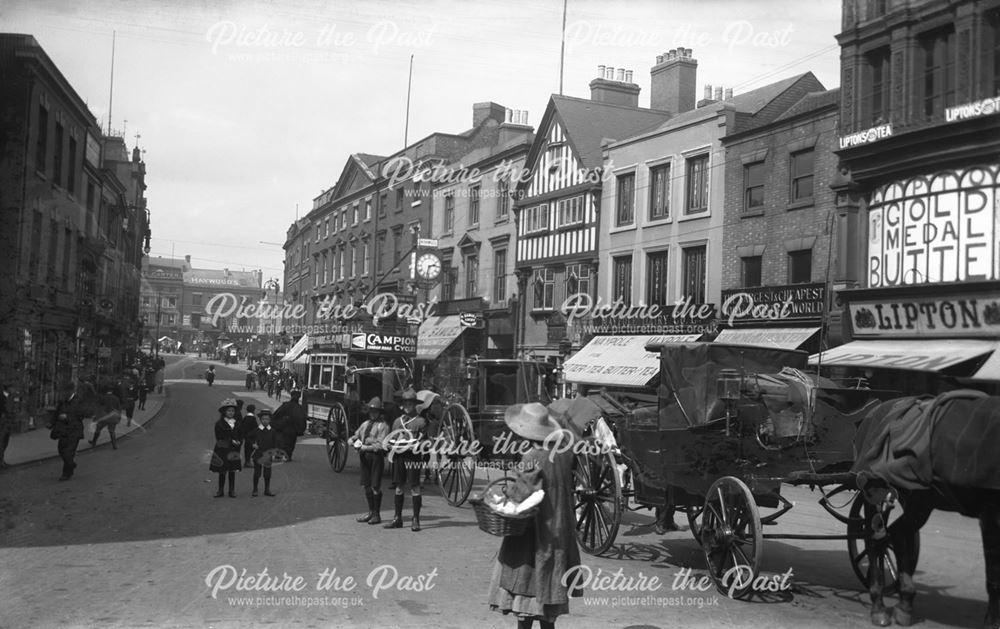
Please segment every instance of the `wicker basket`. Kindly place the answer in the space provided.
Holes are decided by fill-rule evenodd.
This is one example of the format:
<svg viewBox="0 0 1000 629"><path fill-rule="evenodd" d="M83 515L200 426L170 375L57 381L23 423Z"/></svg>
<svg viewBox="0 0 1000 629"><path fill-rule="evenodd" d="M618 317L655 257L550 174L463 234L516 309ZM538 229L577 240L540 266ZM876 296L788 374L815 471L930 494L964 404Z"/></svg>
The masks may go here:
<svg viewBox="0 0 1000 629"><path fill-rule="evenodd" d="M486 502L484 498L495 485L502 482L509 482L515 480L509 477L503 477L488 484L481 494L471 497L469 501L472 505L475 512L479 528L483 531L492 535L501 537L510 536L522 535L532 523L538 510L538 506L534 507L516 515L499 513L490 507Z"/></svg>

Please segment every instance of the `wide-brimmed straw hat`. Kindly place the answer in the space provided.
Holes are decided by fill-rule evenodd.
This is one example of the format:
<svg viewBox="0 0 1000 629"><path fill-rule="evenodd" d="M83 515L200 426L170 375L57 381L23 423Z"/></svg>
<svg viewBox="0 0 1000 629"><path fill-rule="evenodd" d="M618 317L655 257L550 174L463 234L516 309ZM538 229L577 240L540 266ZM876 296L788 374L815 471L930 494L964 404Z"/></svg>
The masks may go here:
<svg viewBox="0 0 1000 629"><path fill-rule="evenodd" d="M375 409L380 411L383 410L383 406L381 400L377 395L364 405L365 409L368 410Z"/></svg>
<svg viewBox="0 0 1000 629"><path fill-rule="evenodd" d="M222 401L218 409L221 413L228 407L232 407L233 409L237 409L237 404L235 398L227 398Z"/></svg>
<svg viewBox="0 0 1000 629"><path fill-rule="evenodd" d="M419 402L417 406L417 412L421 412L429 407L433 404L434 400L438 398L439 394L429 390L422 390L415 393Z"/></svg>
<svg viewBox="0 0 1000 629"><path fill-rule="evenodd" d="M547 408L539 403L529 403L512 405L505 412L505 423L514 433L526 439L537 441L543 441L551 434L560 429L560 425L551 418Z"/></svg>
<svg viewBox="0 0 1000 629"><path fill-rule="evenodd" d="M402 393L401 398L401 402L408 402L406 401L418 402L418 398L417 394L415 390L410 388Z"/></svg>

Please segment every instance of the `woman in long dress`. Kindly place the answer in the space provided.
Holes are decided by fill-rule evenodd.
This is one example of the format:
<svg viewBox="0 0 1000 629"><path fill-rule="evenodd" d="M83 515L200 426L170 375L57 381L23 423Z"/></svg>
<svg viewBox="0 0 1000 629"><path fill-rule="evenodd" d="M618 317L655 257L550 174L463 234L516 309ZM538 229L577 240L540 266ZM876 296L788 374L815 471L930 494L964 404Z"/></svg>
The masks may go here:
<svg viewBox="0 0 1000 629"><path fill-rule="evenodd" d="M537 618L542 629L553 627L557 617L569 613L569 597L582 596L582 592L570 592L563 582L563 574L581 563L575 528L573 466L575 457L571 449L553 450L545 439L561 428L550 416L546 407L537 403L510 406L505 414L505 422L514 433L531 442L532 448L524 454L515 476L516 481L507 488L507 496L519 503L539 488L545 491L533 524L522 535L505 537L501 545L490 588L489 603L492 610L517 616L519 629L529 629Z"/></svg>

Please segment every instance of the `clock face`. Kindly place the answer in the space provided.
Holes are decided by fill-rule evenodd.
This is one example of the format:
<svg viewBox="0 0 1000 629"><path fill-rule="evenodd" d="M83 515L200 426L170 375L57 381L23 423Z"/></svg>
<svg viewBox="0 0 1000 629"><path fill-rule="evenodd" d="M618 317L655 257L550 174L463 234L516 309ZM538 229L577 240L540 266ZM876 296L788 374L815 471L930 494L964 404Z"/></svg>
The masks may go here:
<svg viewBox="0 0 1000 629"><path fill-rule="evenodd" d="M416 271L419 276L425 279L434 279L441 273L441 262L439 257L432 253L425 253L418 258L416 264Z"/></svg>

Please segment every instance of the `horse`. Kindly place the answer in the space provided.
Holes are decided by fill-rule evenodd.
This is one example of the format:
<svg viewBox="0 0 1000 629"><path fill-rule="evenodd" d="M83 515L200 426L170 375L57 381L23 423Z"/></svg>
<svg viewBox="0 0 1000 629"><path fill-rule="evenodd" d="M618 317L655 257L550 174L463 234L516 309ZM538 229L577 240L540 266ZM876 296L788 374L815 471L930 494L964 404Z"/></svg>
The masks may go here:
<svg viewBox="0 0 1000 629"><path fill-rule="evenodd" d="M874 406L860 421L854 438L855 460L852 470L858 474L858 485L869 504L879 505L872 520L871 555L869 570L870 619L875 626L911 625L914 619L915 573L919 549L919 531L935 509L952 512L979 519L986 567L986 587L988 598L984 627L1000 629L1000 462L995 456L1000 440L1000 398L972 390L957 390L936 396L910 397L886 401ZM896 555L899 602L890 612L883 602L884 576L882 569L890 544ZM884 526L887 505L891 506L894 499L903 506L903 513L888 527Z"/></svg>

